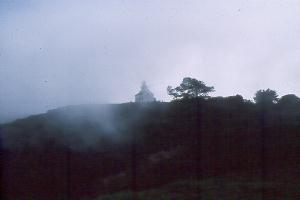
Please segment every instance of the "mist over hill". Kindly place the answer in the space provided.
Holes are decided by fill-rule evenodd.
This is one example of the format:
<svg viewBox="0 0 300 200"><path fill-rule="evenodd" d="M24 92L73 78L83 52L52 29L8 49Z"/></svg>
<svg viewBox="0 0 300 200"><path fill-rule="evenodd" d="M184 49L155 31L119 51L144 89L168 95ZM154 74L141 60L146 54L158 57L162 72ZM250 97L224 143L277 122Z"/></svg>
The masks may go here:
<svg viewBox="0 0 300 200"><path fill-rule="evenodd" d="M191 185L187 191L177 190L174 195L183 196L193 195L189 199L197 198L203 194L206 183L217 187L225 193L229 193L233 190L246 198L258 199L251 194L258 194L265 199L292 199L297 193L298 172L299 167L298 156L300 152L299 136L300 130L300 103L291 104L277 103L263 108L238 96L205 99L203 98L190 99L168 103L155 102L147 104L140 104L132 103L108 105L88 105L72 106L51 110L44 114L36 115L7 124L1 125L1 130L3 146L3 164L2 182L4 199L18 199L26 195L30 199L93 199L99 196L127 190L131 193L120 193L117 199L147 199L142 196L152 189L156 189L156 199L163 199L160 195L169 194L168 184L182 184L181 180L188 180L184 184ZM220 187L227 184L228 179L241 185L236 188ZM248 185L251 180L260 185L258 191ZM117 198L111 195L104 198ZM135 197L129 195L135 194L140 197ZM213 180L208 183L204 180ZM231 199L229 196L222 199Z"/></svg>
<svg viewBox="0 0 300 200"><path fill-rule="evenodd" d="M225 1L207 0L153 0L149 1L121 0L108 1L102 0L0 0L0 200L289 200L300 199L300 98L295 95L300 95L300 49L300 1L295 0L251 1L229 0Z"/></svg>

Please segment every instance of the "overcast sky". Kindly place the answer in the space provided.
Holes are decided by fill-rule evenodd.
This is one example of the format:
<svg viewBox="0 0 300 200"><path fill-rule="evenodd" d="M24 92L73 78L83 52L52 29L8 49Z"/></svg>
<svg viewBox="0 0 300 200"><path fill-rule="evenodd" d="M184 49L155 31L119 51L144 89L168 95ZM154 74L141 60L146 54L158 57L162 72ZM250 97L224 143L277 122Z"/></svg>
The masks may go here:
<svg viewBox="0 0 300 200"><path fill-rule="evenodd" d="M300 1L296 0L225 0L196 0L192 1L178 0L146 0L142 1L132 0L109 1L43 0L0 0L0 122L16 115L44 112L49 109L72 104L101 103L110 102L115 103L133 101L135 93L137 93L143 80L147 82L157 99L168 101L166 90L167 85L177 86L186 75L202 80L209 85L213 85L217 91L212 96L226 96L239 94L250 100L257 90L269 88L274 89L281 95L291 93L300 96Z"/></svg>

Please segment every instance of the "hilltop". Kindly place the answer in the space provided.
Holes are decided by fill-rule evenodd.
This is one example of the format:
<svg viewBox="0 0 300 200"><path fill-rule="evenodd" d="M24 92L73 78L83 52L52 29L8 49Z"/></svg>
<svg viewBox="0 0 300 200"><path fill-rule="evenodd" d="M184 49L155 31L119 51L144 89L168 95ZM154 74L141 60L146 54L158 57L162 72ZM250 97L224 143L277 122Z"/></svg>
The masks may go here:
<svg viewBox="0 0 300 200"><path fill-rule="evenodd" d="M227 194L232 188L226 189L226 180L238 184L238 193L245 194L255 192L255 185L260 184L257 192L267 199L292 198L296 193L295 186L297 182L299 165L298 158L300 151L299 135L300 131L300 104L273 104L263 108L237 95L231 97L207 98L198 98L164 103L156 102L145 104L132 103L109 105L91 105L71 106L48 111L47 113L28 117L1 126L3 141L3 186L5 199L18 199L25 196L32 199L93 199L99 196L113 194L126 194L117 198L122 199L131 199L125 191L135 192L141 196L135 198L144 199L143 194L147 194L153 190L156 195L171 194L169 189L177 185L186 184L187 189L184 193L194 194L188 199L198 199L207 181ZM98 199L116 198L112 195ZM256 183L249 188L249 183ZM286 182L291 183L283 187ZM270 187L263 184L272 184ZM203 185L197 189L197 185Z"/></svg>

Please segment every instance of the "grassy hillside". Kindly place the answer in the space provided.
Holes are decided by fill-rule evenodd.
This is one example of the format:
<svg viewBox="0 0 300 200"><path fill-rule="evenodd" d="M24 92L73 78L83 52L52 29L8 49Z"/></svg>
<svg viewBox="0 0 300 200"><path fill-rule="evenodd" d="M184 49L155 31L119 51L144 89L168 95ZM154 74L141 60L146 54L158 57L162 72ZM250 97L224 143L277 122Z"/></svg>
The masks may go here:
<svg viewBox="0 0 300 200"><path fill-rule="evenodd" d="M142 105L132 103L116 105L92 105L72 106L58 109L0 126L3 144L2 165L2 194L4 199L19 199L24 196L28 199L126 199L121 196L133 193L135 198L144 199L148 196L159 194L166 197L152 199L195 199L204 194L203 199L214 199L214 194L219 199L242 199L235 196L241 195L245 199L292 199L298 195L296 188L299 176L300 130L300 104L285 105L274 104L263 107L244 100L239 96L225 98L193 99L168 103L153 103ZM201 185L200 189L195 190L191 185ZM179 183L178 189L167 189ZM230 193L235 197L229 198Z"/></svg>
<svg viewBox="0 0 300 200"><path fill-rule="evenodd" d="M161 200L197 200L201 199L210 200L220 199L225 200L259 200L264 198L267 199L284 199L289 200L296 199L299 194L299 190L300 184L279 182L263 182L259 179L255 180L245 180L238 178L233 179L228 177L224 178L212 178L201 180L183 180L174 182L157 188L141 191L134 193L131 191L125 191L112 194L100 196L92 200L116 200L114 199L125 200L137 199L140 200L154 200L152 199ZM265 195L262 194L264 190ZM285 191L280 193L279 191Z"/></svg>

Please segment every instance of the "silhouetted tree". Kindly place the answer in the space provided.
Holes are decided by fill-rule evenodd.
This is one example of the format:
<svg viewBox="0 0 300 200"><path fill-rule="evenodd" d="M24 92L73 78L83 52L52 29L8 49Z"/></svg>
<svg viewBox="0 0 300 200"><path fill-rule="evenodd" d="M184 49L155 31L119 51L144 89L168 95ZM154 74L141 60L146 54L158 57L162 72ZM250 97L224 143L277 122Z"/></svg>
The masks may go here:
<svg viewBox="0 0 300 200"><path fill-rule="evenodd" d="M268 88L267 90L260 90L256 92L254 99L259 109L258 115L257 118L259 123L260 129L260 141L258 147L259 145L260 153L260 170L261 168L260 175L262 180L266 179L267 166L266 168L267 160L267 156L268 142L267 144L268 139L267 135L268 133L268 129L267 127L273 122L271 121L272 111L273 105L278 101L278 97L277 92ZM266 193L264 187L262 190L262 198L265 199L265 195Z"/></svg>
<svg viewBox="0 0 300 200"><path fill-rule="evenodd" d="M265 90L260 90L256 92L254 99L257 104L264 105L268 105L276 103L278 100L278 96L276 92L276 91L269 89Z"/></svg>
<svg viewBox="0 0 300 200"><path fill-rule="evenodd" d="M285 95L281 97L278 101L278 105L282 106L286 106L298 104L300 103L300 98L293 94L287 94L289 95Z"/></svg>
<svg viewBox="0 0 300 200"><path fill-rule="evenodd" d="M206 86L206 84L205 83L194 78L186 77L185 77L182 82L178 87L172 88L172 86L168 86L167 88L168 94L174 98L175 99L187 99L199 97L205 97L209 96L207 94L214 91L214 87L210 86Z"/></svg>

